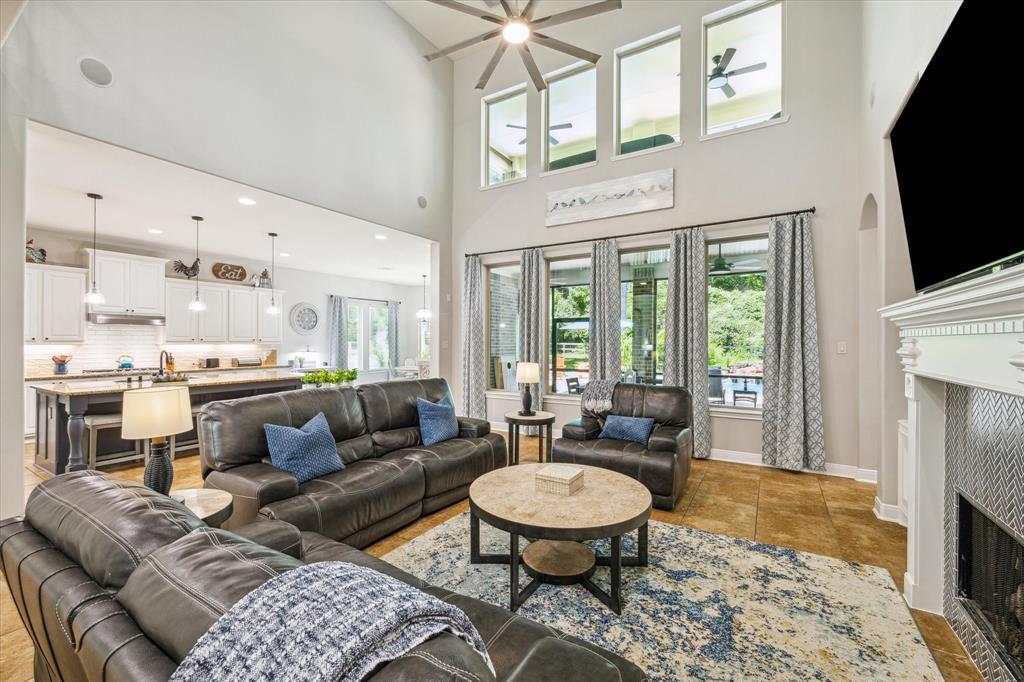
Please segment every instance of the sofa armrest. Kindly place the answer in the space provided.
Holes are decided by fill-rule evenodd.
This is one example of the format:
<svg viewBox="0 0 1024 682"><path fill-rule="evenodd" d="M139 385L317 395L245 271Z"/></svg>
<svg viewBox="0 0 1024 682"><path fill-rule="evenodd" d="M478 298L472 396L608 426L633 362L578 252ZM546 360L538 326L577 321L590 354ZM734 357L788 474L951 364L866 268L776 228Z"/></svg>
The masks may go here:
<svg viewBox="0 0 1024 682"><path fill-rule="evenodd" d="M302 540L301 531L296 527L284 521L264 519L242 525L233 529L233 533L253 542L286 554L297 559L301 559L302 547Z"/></svg>
<svg viewBox="0 0 1024 682"><path fill-rule="evenodd" d="M490 433L490 424L487 420L467 417L457 417L459 429L459 437L466 438L477 438L482 437Z"/></svg>
<svg viewBox="0 0 1024 682"><path fill-rule="evenodd" d="M583 417L564 424L561 430L562 437L574 440L588 440L597 438L600 434L602 430L600 421L592 417Z"/></svg>
<svg viewBox="0 0 1024 682"><path fill-rule="evenodd" d="M692 455L692 430L687 427L659 425L652 430L647 446L647 450L675 452L680 455Z"/></svg>
<svg viewBox="0 0 1024 682"><path fill-rule="evenodd" d="M225 471L210 470L205 479L205 487L219 489L229 492L234 496L232 516L221 527L232 529L258 519L258 509L269 503L289 498L299 494L298 483L294 476L287 472L264 463L253 463L232 468Z"/></svg>
<svg viewBox="0 0 1024 682"><path fill-rule="evenodd" d="M506 678L507 682L526 682L536 680L558 680L562 682L619 682L625 679L646 679L641 671L627 661L620 658L622 669L609 659L617 657L609 653L607 657L594 650L584 647L569 640L546 637L535 644Z"/></svg>

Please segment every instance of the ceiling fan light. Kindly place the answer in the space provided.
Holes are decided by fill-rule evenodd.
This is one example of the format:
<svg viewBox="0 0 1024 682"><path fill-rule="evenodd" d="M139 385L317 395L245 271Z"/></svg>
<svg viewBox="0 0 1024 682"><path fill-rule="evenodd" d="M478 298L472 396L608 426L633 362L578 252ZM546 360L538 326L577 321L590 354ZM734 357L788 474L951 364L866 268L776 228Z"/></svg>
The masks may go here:
<svg viewBox="0 0 1024 682"><path fill-rule="evenodd" d="M502 36L508 43L515 44L520 44L526 41L530 35L530 30L528 25L519 19L510 21L506 24L502 31Z"/></svg>
<svg viewBox="0 0 1024 682"><path fill-rule="evenodd" d="M721 74L717 74L709 77L708 82L708 87L714 89L722 88L724 86L728 83L728 77Z"/></svg>

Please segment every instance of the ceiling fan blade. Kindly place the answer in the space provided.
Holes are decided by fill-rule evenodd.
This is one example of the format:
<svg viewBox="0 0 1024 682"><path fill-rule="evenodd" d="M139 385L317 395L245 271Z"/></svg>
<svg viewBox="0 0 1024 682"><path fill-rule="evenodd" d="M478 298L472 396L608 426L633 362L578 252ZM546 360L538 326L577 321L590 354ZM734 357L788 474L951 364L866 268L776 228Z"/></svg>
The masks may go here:
<svg viewBox="0 0 1024 682"><path fill-rule="evenodd" d="M726 49L722 56L719 62L716 66L716 70L724 72L727 68L729 64L736 52L735 48L729 48Z"/></svg>
<svg viewBox="0 0 1024 682"><path fill-rule="evenodd" d="M549 142L553 145L554 145L558 144L558 140L556 140L554 135L548 135L548 142Z"/></svg>
<svg viewBox="0 0 1024 682"><path fill-rule="evenodd" d="M530 39L539 44L554 50L556 50L587 61L596 64L600 57L600 55L539 33L533 32Z"/></svg>
<svg viewBox="0 0 1024 682"><path fill-rule="evenodd" d="M561 24L602 13L609 11L616 10L621 8L621 0L604 0L589 5L546 17L540 18L531 22L532 25L545 28Z"/></svg>
<svg viewBox="0 0 1024 682"><path fill-rule="evenodd" d="M533 13L535 10L539 0L528 0L527 4L521 13L521 16L528 21L531 20Z"/></svg>
<svg viewBox="0 0 1024 682"><path fill-rule="evenodd" d="M491 31L455 44L437 52L425 56L427 61L431 61L468 47L487 41L499 35L502 29L496 29Z"/></svg>
<svg viewBox="0 0 1024 682"><path fill-rule="evenodd" d="M527 70L535 86L538 91L544 90L548 87L528 47L524 42L517 46L522 59Z"/></svg>
<svg viewBox="0 0 1024 682"><path fill-rule="evenodd" d="M727 98L732 98L737 94L730 84L727 83L719 89L725 94Z"/></svg>
<svg viewBox="0 0 1024 682"><path fill-rule="evenodd" d="M528 129L525 127L527 126L523 126L515 124L506 124L506 127L524 130Z"/></svg>
<svg viewBox="0 0 1024 682"><path fill-rule="evenodd" d="M528 138L524 138L518 142L519 145L523 145L524 144L527 142Z"/></svg>
<svg viewBox="0 0 1024 682"><path fill-rule="evenodd" d="M480 77L476 85L476 89L484 89L486 85L501 59L507 48L508 44L503 39L497 46L495 51Z"/></svg>
<svg viewBox="0 0 1024 682"><path fill-rule="evenodd" d="M761 63L739 68L724 74L728 77L740 75L765 69L766 65L765 61Z"/></svg>
<svg viewBox="0 0 1024 682"><path fill-rule="evenodd" d="M506 17L511 18L516 16L512 9L508 4L507 0L499 0L499 3L506 15Z"/></svg>
<svg viewBox="0 0 1024 682"><path fill-rule="evenodd" d="M494 23L501 24L505 24L505 19L487 12L453 0L427 0L435 4L468 14Z"/></svg>
<svg viewBox="0 0 1024 682"><path fill-rule="evenodd" d="M573 127L573 125L570 121L566 123L558 124L549 126L549 130L554 130L569 129Z"/></svg>

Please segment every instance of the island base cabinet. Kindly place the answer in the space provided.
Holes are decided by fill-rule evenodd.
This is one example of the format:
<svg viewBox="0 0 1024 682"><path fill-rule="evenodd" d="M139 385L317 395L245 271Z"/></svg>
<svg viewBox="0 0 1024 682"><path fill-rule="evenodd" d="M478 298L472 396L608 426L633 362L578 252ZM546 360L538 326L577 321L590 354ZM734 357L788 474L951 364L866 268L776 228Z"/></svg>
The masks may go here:
<svg viewBox="0 0 1024 682"><path fill-rule="evenodd" d="M54 475L63 472L63 465L58 466L59 455L62 448L61 443L67 440L67 423L66 414L60 405L58 397L54 395L33 391L36 395L35 401L36 415L35 454L35 465Z"/></svg>

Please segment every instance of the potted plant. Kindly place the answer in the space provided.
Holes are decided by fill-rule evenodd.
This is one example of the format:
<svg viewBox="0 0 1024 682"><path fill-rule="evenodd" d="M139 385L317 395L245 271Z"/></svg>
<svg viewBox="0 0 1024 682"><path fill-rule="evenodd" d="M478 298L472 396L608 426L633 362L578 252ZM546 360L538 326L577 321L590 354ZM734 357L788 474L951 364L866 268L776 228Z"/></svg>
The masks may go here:
<svg viewBox="0 0 1024 682"><path fill-rule="evenodd" d="M295 357L294 355L294 360L298 367L301 368L303 367L305 358L303 357L305 356L297 355Z"/></svg>
<svg viewBox="0 0 1024 682"><path fill-rule="evenodd" d="M354 369L348 370L339 370L319 369L307 373L302 377L301 381L304 387L308 388L321 387L325 385L339 385L350 386L357 377L358 371Z"/></svg>

